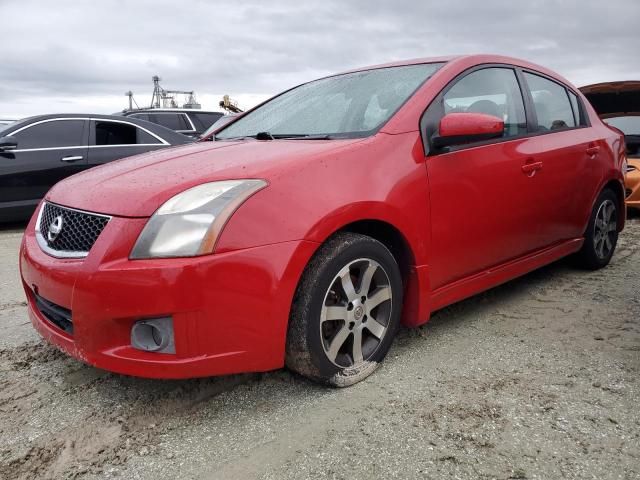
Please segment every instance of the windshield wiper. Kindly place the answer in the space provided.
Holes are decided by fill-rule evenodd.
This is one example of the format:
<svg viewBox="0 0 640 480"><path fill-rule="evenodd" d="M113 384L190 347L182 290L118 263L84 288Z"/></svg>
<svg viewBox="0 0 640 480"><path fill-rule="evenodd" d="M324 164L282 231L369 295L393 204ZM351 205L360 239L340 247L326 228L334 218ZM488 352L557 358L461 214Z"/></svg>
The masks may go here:
<svg viewBox="0 0 640 480"><path fill-rule="evenodd" d="M249 138L253 138L259 140L274 140L278 139L307 140L322 140L333 139L334 137L328 134L272 134L267 131L263 131L256 134L234 137L215 139L218 140L240 140Z"/></svg>

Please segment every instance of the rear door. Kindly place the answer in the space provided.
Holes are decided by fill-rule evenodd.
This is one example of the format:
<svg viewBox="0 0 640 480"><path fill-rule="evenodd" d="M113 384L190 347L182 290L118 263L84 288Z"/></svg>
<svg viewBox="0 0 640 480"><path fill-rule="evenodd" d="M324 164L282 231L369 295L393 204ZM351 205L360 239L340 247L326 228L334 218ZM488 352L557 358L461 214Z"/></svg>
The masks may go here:
<svg viewBox="0 0 640 480"><path fill-rule="evenodd" d="M590 205L603 173L600 169L598 159L604 141L598 138L596 131L589 126L581 101L569 88L537 72L523 71L525 92L529 97L533 119L533 134L522 147L541 165L541 169L533 173L532 183L538 184L538 194L531 200L536 202L537 212L536 228L532 229L539 246L547 246L560 241L583 236L585 212L590 209Z"/></svg>
<svg viewBox="0 0 640 480"><path fill-rule="evenodd" d="M508 66L483 66L464 73L447 86L430 106L422 120L422 127L428 139L436 132L440 120L445 114L453 112L466 112L483 113L501 118L506 125L503 137L494 140L454 147L441 151L431 149L426 158L428 176L432 231L432 253L430 268L431 289L434 289L521 256L535 249L537 244L528 231L536 217L535 205L529 200L536 187L522 169L531 159L523 145L529 132L524 101L516 69Z"/></svg>
<svg viewBox="0 0 640 480"><path fill-rule="evenodd" d="M80 118L61 118L38 121L13 131L7 131L6 134L16 137L18 145L16 149L0 153L0 202L4 208L11 208L27 210L36 206L39 201L55 183L75 173L87 168L87 146L88 120Z"/></svg>
<svg viewBox="0 0 640 480"><path fill-rule="evenodd" d="M170 144L151 131L126 121L103 119L91 119L90 124L89 144L88 165L93 166L109 162L114 160L165 147Z"/></svg>

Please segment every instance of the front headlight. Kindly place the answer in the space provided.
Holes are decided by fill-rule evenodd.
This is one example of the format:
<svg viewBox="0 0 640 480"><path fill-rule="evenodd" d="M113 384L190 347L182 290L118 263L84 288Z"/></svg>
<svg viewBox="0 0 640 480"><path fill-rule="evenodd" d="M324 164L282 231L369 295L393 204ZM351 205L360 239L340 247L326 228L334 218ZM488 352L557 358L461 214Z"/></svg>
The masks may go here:
<svg viewBox="0 0 640 480"><path fill-rule="evenodd" d="M211 182L187 189L166 201L151 217L138 238L130 256L131 259L178 257L188 257L212 253L219 235L227 221L238 207L253 194L267 185L264 180L248 179Z"/></svg>

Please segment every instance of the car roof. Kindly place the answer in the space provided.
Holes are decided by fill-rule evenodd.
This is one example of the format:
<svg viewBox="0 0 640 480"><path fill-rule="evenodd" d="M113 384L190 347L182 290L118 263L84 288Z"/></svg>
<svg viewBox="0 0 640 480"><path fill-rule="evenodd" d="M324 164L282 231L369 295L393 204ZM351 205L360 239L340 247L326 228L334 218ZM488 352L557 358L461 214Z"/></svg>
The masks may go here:
<svg viewBox="0 0 640 480"><path fill-rule="evenodd" d="M58 114L47 114L28 117L18 120L9 127L14 131L29 124L45 120L62 119L72 119L77 118L81 119L88 118L102 120L110 120L122 122L124 120L122 116L113 115L82 113L62 113ZM187 137L168 128L148 121L135 118L126 118L126 122L134 124L158 134L171 144L187 143L191 140Z"/></svg>
<svg viewBox="0 0 640 480"><path fill-rule="evenodd" d="M140 109L128 110L124 110L122 113L126 115L134 113L162 112L173 112L196 113L212 113L219 114L223 115L225 113L218 111L204 110L200 109L184 108L142 108Z"/></svg>
<svg viewBox="0 0 640 480"><path fill-rule="evenodd" d="M539 71L554 77L558 77L557 73L551 71L544 67L522 59L502 55L492 54L470 54L468 55L459 55L415 58L367 66L348 70L341 73L346 73L381 68L429 63L473 63L477 64L490 63L499 63L510 64Z"/></svg>

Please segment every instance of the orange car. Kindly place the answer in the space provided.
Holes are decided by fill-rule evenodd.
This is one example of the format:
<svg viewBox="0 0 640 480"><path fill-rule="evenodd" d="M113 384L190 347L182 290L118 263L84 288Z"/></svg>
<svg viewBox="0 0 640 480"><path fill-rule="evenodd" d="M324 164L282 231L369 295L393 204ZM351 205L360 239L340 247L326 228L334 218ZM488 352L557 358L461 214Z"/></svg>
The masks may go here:
<svg viewBox="0 0 640 480"><path fill-rule="evenodd" d="M625 177L626 201L627 207L640 210L640 81L620 81L595 84L580 88L601 118L607 123L624 132L627 149L628 164Z"/></svg>

